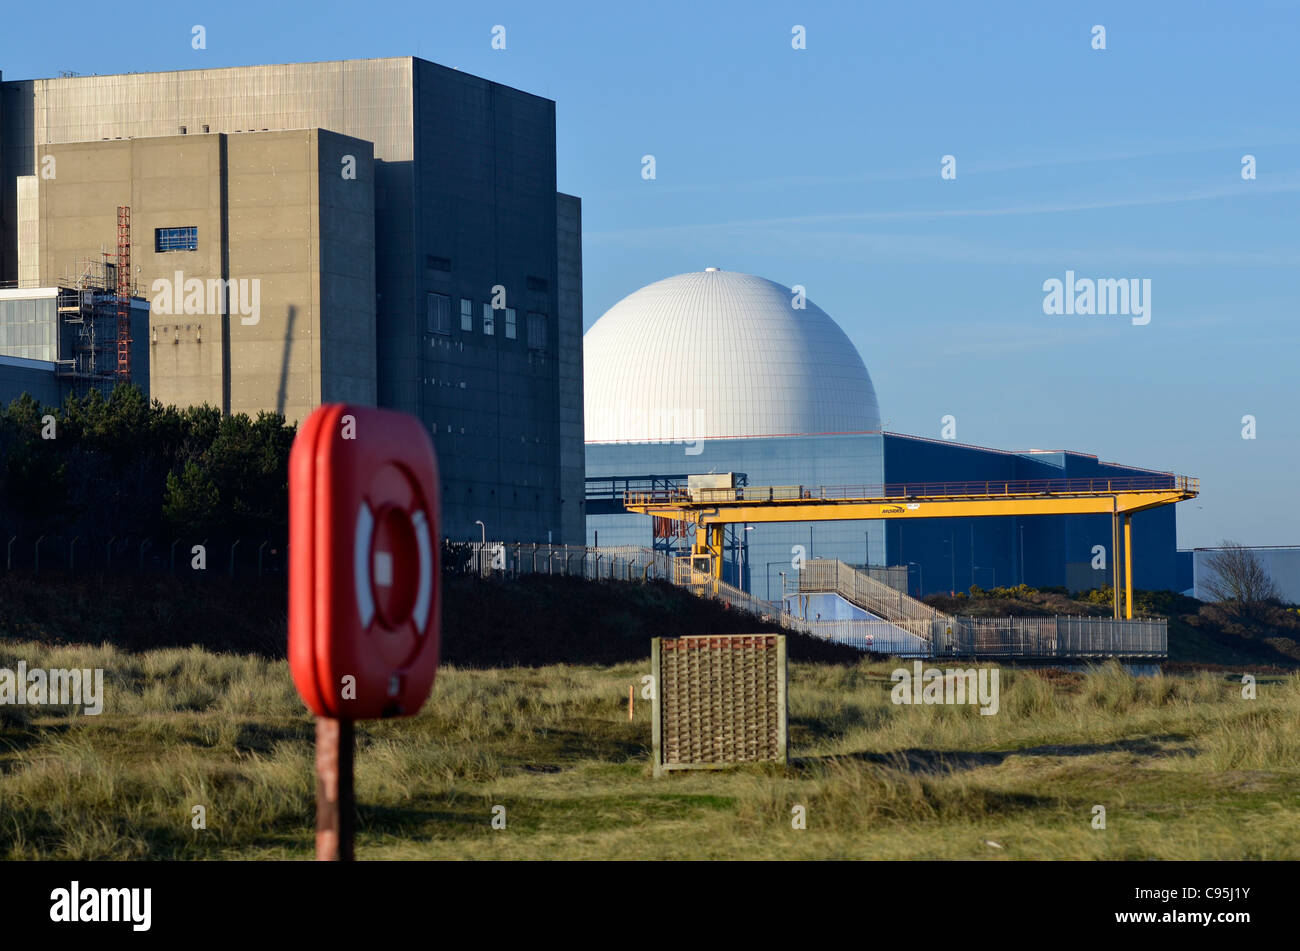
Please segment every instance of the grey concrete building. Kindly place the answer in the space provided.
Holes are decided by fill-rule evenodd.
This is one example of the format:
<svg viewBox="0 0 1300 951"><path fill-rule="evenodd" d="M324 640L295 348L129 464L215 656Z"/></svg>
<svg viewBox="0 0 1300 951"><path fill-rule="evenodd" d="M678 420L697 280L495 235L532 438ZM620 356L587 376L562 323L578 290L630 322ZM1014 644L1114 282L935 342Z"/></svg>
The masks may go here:
<svg viewBox="0 0 1300 951"><path fill-rule="evenodd" d="M19 242L19 261L40 260L35 270L42 285L71 284L68 265L115 241L118 206L131 208L133 282L152 304L148 328L132 349L145 345L151 395L174 405L211 404L228 413L274 410L297 422L322 402L376 403L373 170L370 143L320 129L285 132L181 135L41 146L40 166L57 174L19 177L19 220L35 219ZM354 160L357 178L344 179L336 172L344 155Z"/></svg>
<svg viewBox="0 0 1300 951"><path fill-rule="evenodd" d="M212 379L223 374L229 410L280 409L294 417L319 401L342 397L367 402L365 360L374 353L373 402L419 415L433 432L443 478L444 535L475 539L480 519L492 538L581 543L584 515L581 335L581 217L579 200L555 192L555 102L417 59L401 58L1 82L0 87L0 281L43 281L68 265L59 258L96 251L113 240L104 227L128 184L133 205L133 261L142 277L162 274L170 262L189 254L199 279L262 278L263 338L238 336L250 328L230 323L228 362L213 345L200 360L198 339L150 349L157 397L216 402ZM336 204L338 228L329 227L324 209L348 182L372 189L374 296L368 309L357 289L366 279L348 268L369 253L363 208ZM293 244L311 240L311 229L280 224L312 219L293 212L295 177L317 175L320 243L335 246L294 258ZM63 193L76 208L65 222L59 188L67 157L84 164L81 184ZM306 295L317 330L290 324L289 308ZM94 154L120 164L107 183L93 181ZM287 373L289 390L304 371L315 389L282 394L275 375ZM160 250L158 230L180 229L181 249ZM314 134L317 152L308 160L287 155ZM186 324L153 314L150 326L174 334ZM373 155L336 153L346 136ZM42 178L47 156L55 160L55 179ZM204 218L162 221L185 212Z"/></svg>

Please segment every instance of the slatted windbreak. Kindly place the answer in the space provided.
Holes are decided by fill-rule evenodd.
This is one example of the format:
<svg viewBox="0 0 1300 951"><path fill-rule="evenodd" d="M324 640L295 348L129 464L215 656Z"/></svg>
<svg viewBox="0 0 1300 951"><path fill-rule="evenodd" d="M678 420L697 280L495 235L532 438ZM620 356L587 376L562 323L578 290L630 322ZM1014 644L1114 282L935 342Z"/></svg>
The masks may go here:
<svg viewBox="0 0 1300 951"><path fill-rule="evenodd" d="M715 768L748 762L786 762L787 732L786 671L786 640L784 635L758 634L750 635L715 635L652 639L652 670L656 687L653 714L653 739L656 776L665 770Z"/></svg>

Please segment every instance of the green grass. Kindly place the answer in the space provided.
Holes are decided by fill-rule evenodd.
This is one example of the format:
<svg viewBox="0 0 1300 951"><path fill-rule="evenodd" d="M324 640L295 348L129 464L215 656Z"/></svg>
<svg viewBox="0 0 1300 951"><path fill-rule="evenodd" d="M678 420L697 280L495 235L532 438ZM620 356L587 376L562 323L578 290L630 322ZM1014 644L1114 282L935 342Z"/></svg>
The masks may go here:
<svg viewBox="0 0 1300 951"><path fill-rule="evenodd" d="M972 707L894 706L889 697L891 662L865 661L857 665L793 663L790 672L790 765L651 777L649 704L638 699L635 722L627 722L627 687L648 670L648 661L614 665L442 670L430 701L415 719L359 723L357 762L359 859L929 858L1300 859L1300 675L1263 677L1256 701L1242 700L1239 678L1209 673L1134 679L1115 666L1084 675L1003 670L1000 714L983 717ZM281 660L189 648L130 654L116 650L0 640L0 667L104 667L106 708L98 718L45 708L0 707L0 855L10 859L162 858L167 859L310 858L314 829L313 728ZM497 803L507 808L507 829L492 830L490 814ZM206 806L207 830L191 829L191 806ZM1095 803L1107 807L1107 830L1090 828ZM807 809L807 830L791 829L791 807Z"/></svg>

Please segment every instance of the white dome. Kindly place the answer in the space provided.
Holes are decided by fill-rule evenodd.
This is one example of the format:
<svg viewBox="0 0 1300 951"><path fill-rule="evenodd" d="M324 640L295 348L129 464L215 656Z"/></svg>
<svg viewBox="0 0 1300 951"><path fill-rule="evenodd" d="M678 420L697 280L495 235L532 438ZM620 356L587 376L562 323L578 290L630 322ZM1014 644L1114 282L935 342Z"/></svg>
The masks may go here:
<svg viewBox="0 0 1300 951"><path fill-rule="evenodd" d="M879 431L879 410L873 383L858 352L832 318L810 301L796 310L793 290L759 277L711 268L658 281L625 297L604 314L584 335L585 429L587 442L644 442Z"/></svg>

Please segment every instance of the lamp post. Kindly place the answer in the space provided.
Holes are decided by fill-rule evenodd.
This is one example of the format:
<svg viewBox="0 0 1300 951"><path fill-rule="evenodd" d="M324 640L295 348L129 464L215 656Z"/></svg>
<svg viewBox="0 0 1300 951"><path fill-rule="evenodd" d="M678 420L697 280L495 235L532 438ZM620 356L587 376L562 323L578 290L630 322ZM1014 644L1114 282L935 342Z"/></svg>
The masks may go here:
<svg viewBox="0 0 1300 951"><path fill-rule="evenodd" d="M918 568L918 597L924 597L923 573L923 569L920 563L908 562L908 567L915 566Z"/></svg>
<svg viewBox="0 0 1300 951"><path fill-rule="evenodd" d="M951 578L951 586L950 593L955 594L955 540L951 537L942 541L949 547Z"/></svg>
<svg viewBox="0 0 1300 951"><path fill-rule="evenodd" d="M779 561L775 562L768 562L765 566L765 581L767 592L767 600L770 601L775 600L770 597L770 591L771 587L770 582L770 570L773 565L786 563L783 561Z"/></svg>
<svg viewBox="0 0 1300 951"><path fill-rule="evenodd" d="M739 587L743 590L748 590L746 582L748 563L748 536L746 534L742 536L742 548L741 552L742 560L740 583ZM753 530L755 526L747 524L744 527L744 532L747 533Z"/></svg>

